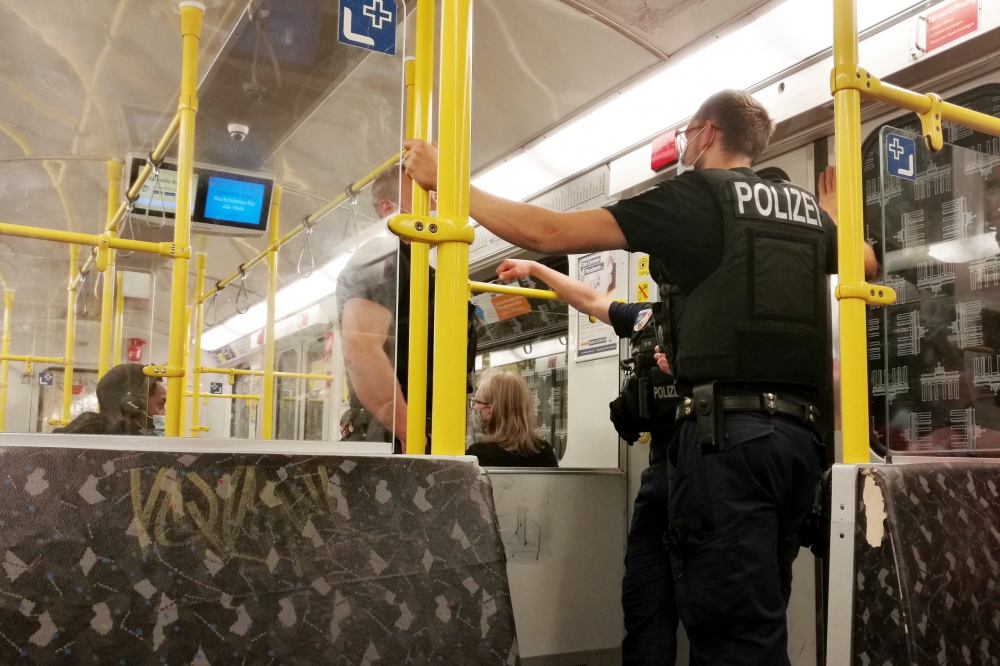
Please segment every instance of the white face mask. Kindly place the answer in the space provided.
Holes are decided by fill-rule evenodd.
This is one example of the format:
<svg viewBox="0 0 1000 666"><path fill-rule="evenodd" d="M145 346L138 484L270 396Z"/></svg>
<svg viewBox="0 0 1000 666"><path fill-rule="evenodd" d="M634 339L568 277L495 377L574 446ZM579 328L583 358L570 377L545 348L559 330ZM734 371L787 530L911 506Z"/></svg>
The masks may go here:
<svg viewBox="0 0 1000 666"><path fill-rule="evenodd" d="M482 415L482 409L474 409L473 412L473 421L474 429L476 433L483 433L485 429L485 425L488 419L484 419Z"/></svg>
<svg viewBox="0 0 1000 666"><path fill-rule="evenodd" d="M150 415L154 427L149 432L154 436L165 436L165 415Z"/></svg>
<svg viewBox="0 0 1000 666"><path fill-rule="evenodd" d="M680 152L680 157L676 169L677 176L695 169L695 165L701 158L708 147L707 145L691 163L685 161L687 151L690 141L687 137L687 133L681 133L678 137L678 148ZM703 125L692 138L696 138L706 129Z"/></svg>

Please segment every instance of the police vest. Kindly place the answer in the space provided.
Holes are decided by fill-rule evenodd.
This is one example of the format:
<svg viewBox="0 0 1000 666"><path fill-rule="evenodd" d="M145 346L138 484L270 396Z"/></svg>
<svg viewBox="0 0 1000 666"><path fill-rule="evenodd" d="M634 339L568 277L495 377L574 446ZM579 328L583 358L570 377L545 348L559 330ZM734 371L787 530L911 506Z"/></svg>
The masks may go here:
<svg viewBox="0 0 1000 666"><path fill-rule="evenodd" d="M733 171L712 169L693 172L711 185L724 215L725 246L719 268L685 298L682 312L676 318L676 373L681 380L695 384L708 381L795 384L819 387L826 385L826 370L831 358L826 343L828 324L826 268L829 239L822 226L831 222L823 219L817 202L809 192L789 183L768 181Z"/></svg>

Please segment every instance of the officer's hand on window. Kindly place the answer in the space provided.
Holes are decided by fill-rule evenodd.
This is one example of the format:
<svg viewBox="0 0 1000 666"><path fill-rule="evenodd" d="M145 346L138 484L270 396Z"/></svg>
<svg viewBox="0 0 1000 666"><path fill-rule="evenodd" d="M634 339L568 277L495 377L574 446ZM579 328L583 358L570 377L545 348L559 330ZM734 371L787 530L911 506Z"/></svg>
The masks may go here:
<svg viewBox="0 0 1000 666"><path fill-rule="evenodd" d="M654 346L654 359L659 369L665 374L671 374L670 367L665 354L660 352L659 346Z"/></svg>
<svg viewBox="0 0 1000 666"><path fill-rule="evenodd" d="M437 191L437 149L432 144L419 140L405 140L403 144L403 153L402 162L405 172L424 189L428 191Z"/></svg>
<svg viewBox="0 0 1000 666"><path fill-rule="evenodd" d="M517 279L517 278L530 276L532 268L536 262L526 260L510 259L506 259L497 267L497 274L500 279L505 281Z"/></svg>
<svg viewBox="0 0 1000 666"><path fill-rule="evenodd" d="M820 206L827 214L835 224L838 222L838 215L836 193L836 171L834 166L828 166L824 171L819 174L818 183L818 202Z"/></svg>

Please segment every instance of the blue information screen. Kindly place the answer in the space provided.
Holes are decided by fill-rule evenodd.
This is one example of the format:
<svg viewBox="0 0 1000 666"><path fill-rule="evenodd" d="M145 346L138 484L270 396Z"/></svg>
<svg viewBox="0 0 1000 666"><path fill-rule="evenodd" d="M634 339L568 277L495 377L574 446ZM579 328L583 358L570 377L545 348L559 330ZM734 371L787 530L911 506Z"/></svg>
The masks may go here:
<svg viewBox="0 0 1000 666"><path fill-rule="evenodd" d="M260 223L265 186L261 184L210 176L208 182L204 216L209 218L250 225L256 225Z"/></svg>

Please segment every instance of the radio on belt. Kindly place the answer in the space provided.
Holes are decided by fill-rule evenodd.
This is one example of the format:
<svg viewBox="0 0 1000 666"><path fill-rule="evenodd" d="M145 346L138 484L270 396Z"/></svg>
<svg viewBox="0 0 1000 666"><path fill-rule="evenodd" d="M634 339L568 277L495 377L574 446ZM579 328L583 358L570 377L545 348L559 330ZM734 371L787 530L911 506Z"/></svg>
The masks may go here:
<svg viewBox="0 0 1000 666"><path fill-rule="evenodd" d="M671 130L656 137L652 143L651 170L656 171L660 171L675 164L678 160L676 141L677 130Z"/></svg>

